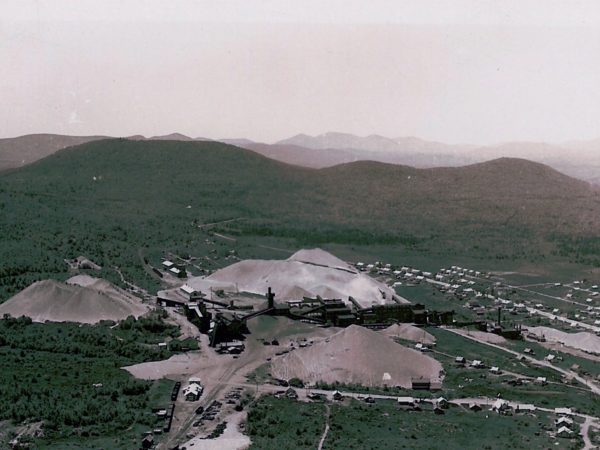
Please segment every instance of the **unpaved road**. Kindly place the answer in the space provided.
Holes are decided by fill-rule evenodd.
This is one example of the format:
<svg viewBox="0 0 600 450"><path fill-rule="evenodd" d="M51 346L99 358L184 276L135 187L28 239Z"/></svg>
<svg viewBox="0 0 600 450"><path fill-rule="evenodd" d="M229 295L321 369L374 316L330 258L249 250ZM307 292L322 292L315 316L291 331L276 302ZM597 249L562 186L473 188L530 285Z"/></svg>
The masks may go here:
<svg viewBox="0 0 600 450"><path fill-rule="evenodd" d="M220 355L208 346L208 341L206 335L200 335L201 343L201 351L194 354L189 362L175 367L167 361L158 363L167 367L165 370L183 370L179 377L184 383L191 376L199 377L204 387L204 392L199 402L178 402L171 432L156 448L162 450L172 448L177 444L187 440L186 435L192 432L192 425L196 418L194 411L200 405L206 407L213 401L224 395L225 391L233 386L245 387L249 390L257 389L257 385L247 384L246 376L279 352L286 348L289 341L301 336L316 340L327 337L338 330L334 328L324 329L316 328L281 318L259 317L248 322L251 332L245 342L246 349L238 358L234 358L230 355ZM271 340L275 338L280 342L281 346L265 346L260 339ZM267 388L272 392L282 387ZM180 403L181 407L177 413Z"/></svg>
<svg viewBox="0 0 600 450"><path fill-rule="evenodd" d="M330 428L329 422L330 414L330 406L327 404L325 404L326 411L325 414L325 428L318 445L318 450L322 450L325 441Z"/></svg>

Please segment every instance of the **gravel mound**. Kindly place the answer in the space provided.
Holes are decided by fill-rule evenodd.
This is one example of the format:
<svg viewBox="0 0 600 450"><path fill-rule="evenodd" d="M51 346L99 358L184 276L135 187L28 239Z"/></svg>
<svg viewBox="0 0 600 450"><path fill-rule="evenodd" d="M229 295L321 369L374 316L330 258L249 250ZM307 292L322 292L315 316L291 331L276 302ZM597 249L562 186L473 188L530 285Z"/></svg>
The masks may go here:
<svg viewBox="0 0 600 450"><path fill-rule="evenodd" d="M14 317L27 316L37 322L65 322L96 323L102 320L121 320L131 315L138 317L150 310L140 300L105 280L93 278L86 275L79 275L63 283L53 280L45 280L34 283L2 304L0 306L0 315L9 314Z"/></svg>
<svg viewBox="0 0 600 450"><path fill-rule="evenodd" d="M436 340L434 336L422 329L410 324L394 324L380 331L381 334L392 338L396 337L401 339L429 344L433 344Z"/></svg>
<svg viewBox="0 0 600 450"><path fill-rule="evenodd" d="M600 354L600 337L592 333L588 332L569 333L547 327L529 327L528 331L537 335L545 337L546 341L551 342L564 344L566 346L584 351L590 353Z"/></svg>
<svg viewBox="0 0 600 450"><path fill-rule="evenodd" d="M422 377L428 378L437 383L441 378L442 365L434 359L419 352L395 343L386 336L359 326L353 325L331 336L330 338L308 347L295 350L273 360L271 371L274 377L285 379L297 377L306 382L316 382L321 381L331 383L335 382L360 384L367 386L399 386L410 388L412 379Z"/></svg>
<svg viewBox="0 0 600 450"><path fill-rule="evenodd" d="M364 307L391 302L394 292L387 286L362 273L358 272L341 260L320 249L299 251L286 260L245 260L219 270L208 277L188 279L188 284L199 290L211 283L236 286L236 290L265 295L269 286L275 291L277 301L300 300L305 296L342 299L347 302L350 295Z"/></svg>

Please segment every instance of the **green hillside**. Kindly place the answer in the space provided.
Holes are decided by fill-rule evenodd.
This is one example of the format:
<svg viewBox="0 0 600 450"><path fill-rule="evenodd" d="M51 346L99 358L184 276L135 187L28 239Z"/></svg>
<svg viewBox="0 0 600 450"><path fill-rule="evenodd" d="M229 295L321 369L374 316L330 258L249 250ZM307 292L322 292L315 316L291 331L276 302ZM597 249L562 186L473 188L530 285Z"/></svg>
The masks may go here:
<svg viewBox="0 0 600 450"><path fill-rule="evenodd" d="M59 150L64 148L106 138L102 136L69 136L53 134L32 134L13 138L6 138L0 139L0 170L3 170L20 167L30 164Z"/></svg>
<svg viewBox="0 0 600 450"><path fill-rule="evenodd" d="M422 252L467 254L484 258L540 258L560 251L566 257L585 256L590 262L597 258L595 235L600 214L600 196L585 183L565 176L545 166L522 160L504 159L467 167L444 169L419 169L368 162L354 163L318 170L296 167L273 161L250 151L216 142L140 141L113 139L92 142L62 150L29 166L0 173L0 261L0 299L43 277L66 278L64 258L86 255L105 267L120 266L128 278L150 288L157 285L142 269L140 255L158 255L163 249L199 252L206 236L196 225L231 219L243 218L220 231L250 239L280 237L293 240L299 246L332 242L344 244L387 244Z"/></svg>

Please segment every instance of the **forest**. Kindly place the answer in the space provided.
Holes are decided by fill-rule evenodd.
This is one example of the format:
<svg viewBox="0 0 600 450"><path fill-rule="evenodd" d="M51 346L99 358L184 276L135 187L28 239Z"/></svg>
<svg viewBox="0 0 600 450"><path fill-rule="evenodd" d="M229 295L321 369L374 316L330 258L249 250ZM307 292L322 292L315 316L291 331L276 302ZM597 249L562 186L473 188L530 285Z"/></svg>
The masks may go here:
<svg viewBox="0 0 600 450"><path fill-rule="evenodd" d="M53 441L71 436L96 436L117 434L133 425L151 426L156 420L150 409L150 399L161 383L137 380L119 367L141 362L168 358L172 353L171 349L161 349L153 343L178 337L178 328L165 322L160 313L154 313L148 317L137 319L131 317L117 324L105 322L95 325L85 325L70 323L32 323L29 318L23 317L17 319L7 316L0 320L0 359L2 363L0 374L0 420L11 419L14 424L43 421L44 438Z"/></svg>

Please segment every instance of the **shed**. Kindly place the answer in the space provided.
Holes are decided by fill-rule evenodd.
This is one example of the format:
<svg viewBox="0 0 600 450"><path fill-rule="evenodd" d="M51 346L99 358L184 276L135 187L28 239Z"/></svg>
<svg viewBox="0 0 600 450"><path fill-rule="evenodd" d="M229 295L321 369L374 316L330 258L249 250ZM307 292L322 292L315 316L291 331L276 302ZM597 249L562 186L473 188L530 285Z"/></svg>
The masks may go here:
<svg viewBox="0 0 600 450"><path fill-rule="evenodd" d="M412 397L398 397L397 400L397 404L401 406L407 406L414 407L416 403L415 399Z"/></svg>
<svg viewBox="0 0 600 450"><path fill-rule="evenodd" d="M536 409L535 405L531 404L517 404L515 409L517 413L518 412L532 412L536 410Z"/></svg>
<svg viewBox="0 0 600 450"><path fill-rule="evenodd" d="M571 408L561 407L563 408L555 408L555 414L559 415L560 416L570 416L572 415L572 411Z"/></svg>

